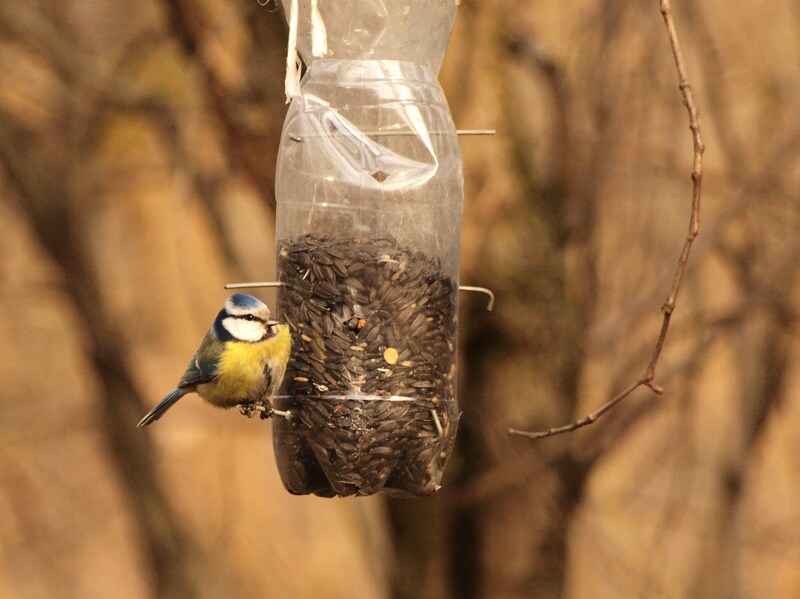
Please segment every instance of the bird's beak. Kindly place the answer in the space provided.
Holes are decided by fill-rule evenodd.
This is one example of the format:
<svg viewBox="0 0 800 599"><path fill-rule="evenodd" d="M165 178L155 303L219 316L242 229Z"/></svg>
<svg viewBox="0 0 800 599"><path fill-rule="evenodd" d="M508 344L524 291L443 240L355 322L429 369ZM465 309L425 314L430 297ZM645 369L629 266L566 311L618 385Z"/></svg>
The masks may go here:
<svg viewBox="0 0 800 599"><path fill-rule="evenodd" d="M280 323L279 321L272 319L267 319L265 324L269 327L274 326Z"/></svg>

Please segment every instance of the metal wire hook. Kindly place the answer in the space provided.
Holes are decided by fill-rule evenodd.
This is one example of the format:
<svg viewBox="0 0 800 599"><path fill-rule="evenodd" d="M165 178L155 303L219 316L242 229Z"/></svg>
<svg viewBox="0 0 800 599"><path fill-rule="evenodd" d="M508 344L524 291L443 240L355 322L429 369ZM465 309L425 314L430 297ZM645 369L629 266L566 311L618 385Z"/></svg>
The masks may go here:
<svg viewBox="0 0 800 599"><path fill-rule="evenodd" d="M270 9L268 9L268 12L273 13L277 12L279 7L278 4L278 0L256 0L259 5L263 7L267 7L272 3L274 4L274 8Z"/></svg>
<svg viewBox="0 0 800 599"><path fill-rule="evenodd" d="M486 308L487 311L492 311L495 299L495 295L490 289L482 287L472 286L459 286L459 291L474 292L482 293L488 296L489 299Z"/></svg>

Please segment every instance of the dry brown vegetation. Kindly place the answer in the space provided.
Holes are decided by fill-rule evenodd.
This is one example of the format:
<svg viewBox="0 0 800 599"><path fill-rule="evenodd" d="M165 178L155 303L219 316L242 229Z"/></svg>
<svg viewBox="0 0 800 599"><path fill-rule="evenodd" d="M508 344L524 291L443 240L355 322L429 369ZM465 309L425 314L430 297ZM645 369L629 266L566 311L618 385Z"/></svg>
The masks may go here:
<svg viewBox="0 0 800 599"><path fill-rule="evenodd" d="M291 496L283 490L273 461L269 427L188 399L146 433L134 427L147 408L170 389L225 295L224 282L274 277L274 164L283 115L284 19L253 0L148 0L137 2L0 2L0 374L0 595L7 597L383 597L468 599L669 597L792 598L800 595L800 347L798 333L800 248L800 11L795 0L758 3L674 0L673 9L706 140L703 220L655 381L665 393L639 389L596 424L573 433L536 442L507 435L508 428L549 429L588 413L634 381L647 363L688 225L693 145L657 0L535 2L463 0L441 78L459 128L497 128L497 136L462 139L466 182L461 283L486 285L498 295L494 313L484 313L482 299L463 296L460 318L461 430L443 489L431 498L400 501L378 497L338 500Z"/></svg>

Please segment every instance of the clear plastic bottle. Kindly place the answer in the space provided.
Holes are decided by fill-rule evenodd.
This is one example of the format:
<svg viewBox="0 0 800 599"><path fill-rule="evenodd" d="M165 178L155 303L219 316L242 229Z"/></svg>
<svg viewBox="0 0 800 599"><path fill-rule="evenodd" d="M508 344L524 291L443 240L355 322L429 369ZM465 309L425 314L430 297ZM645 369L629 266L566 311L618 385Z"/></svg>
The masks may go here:
<svg viewBox="0 0 800 599"><path fill-rule="evenodd" d="M276 189L280 317L291 326L294 344L283 391L275 407L292 412L291 419L274 418L275 451L282 480L290 493L328 496L365 495L382 492L400 495L426 495L437 489L455 439L458 417L456 398L456 321L463 180L456 132L437 77L455 14L455 0L318 0L318 7L328 43L324 56L311 56L311 2L299 1L298 49L308 67L299 95L291 101L280 144Z"/></svg>

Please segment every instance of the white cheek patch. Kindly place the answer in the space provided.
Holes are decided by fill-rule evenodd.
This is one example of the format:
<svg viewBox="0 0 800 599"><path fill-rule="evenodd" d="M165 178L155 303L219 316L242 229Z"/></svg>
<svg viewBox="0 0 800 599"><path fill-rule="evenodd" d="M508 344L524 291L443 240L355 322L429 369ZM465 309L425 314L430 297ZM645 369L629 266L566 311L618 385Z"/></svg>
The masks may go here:
<svg viewBox="0 0 800 599"><path fill-rule="evenodd" d="M266 329L264 323L255 320L251 321L239 318L228 317L222 320L223 326L231 335L235 339L243 341L254 342L261 340L266 335Z"/></svg>

